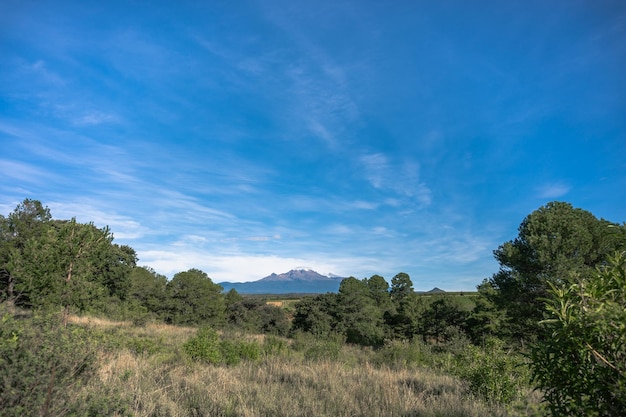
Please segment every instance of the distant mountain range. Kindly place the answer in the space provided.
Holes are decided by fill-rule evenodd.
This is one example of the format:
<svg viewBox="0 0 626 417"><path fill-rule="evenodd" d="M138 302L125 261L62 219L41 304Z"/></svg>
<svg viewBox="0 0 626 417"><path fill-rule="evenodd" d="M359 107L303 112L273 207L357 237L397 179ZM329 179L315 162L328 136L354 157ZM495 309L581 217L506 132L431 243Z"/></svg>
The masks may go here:
<svg viewBox="0 0 626 417"><path fill-rule="evenodd" d="M224 288L224 293L233 288L239 293L244 294L273 294L306 293L316 294L318 293L337 292L340 284L344 277L340 277L333 274L323 275L315 271L308 269L295 269L288 272L280 274L273 273L268 276L256 281L240 283L223 282L218 284Z"/></svg>
<svg viewBox="0 0 626 417"><path fill-rule="evenodd" d="M223 282L219 283L224 289L224 293L234 288L239 294L320 294L330 292L338 292L341 281L345 278L332 274L323 275L310 269L293 269L288 272L279 274L274 273L259 280L250 282L239 283ZM427 292L430 293L446 292L438 288L435 288Z"/></svg>

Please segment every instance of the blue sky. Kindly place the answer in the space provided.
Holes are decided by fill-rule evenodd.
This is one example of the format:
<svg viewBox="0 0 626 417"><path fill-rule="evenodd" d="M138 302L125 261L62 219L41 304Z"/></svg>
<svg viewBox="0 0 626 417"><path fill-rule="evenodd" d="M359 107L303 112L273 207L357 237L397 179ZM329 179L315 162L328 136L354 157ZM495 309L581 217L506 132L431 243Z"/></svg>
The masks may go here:
<svg viewBox="0 0 626 417"><path fill-rule="evenodd" d="M50 1L4 0L0 5L0 213L8 215L23 198L37 199L49 206L54 217L111 226L116 242L136 248L141 262L168 276L196 266L217 282L253 280L299 267L361 278L379 273L389 280L398 272L408 272L416 289L470 290L499 269L491 253L498 245L516 236L519 224L528 213L553 200L566 201L616 223L626 221L626 4L622 1L281 1Z"/></svg>

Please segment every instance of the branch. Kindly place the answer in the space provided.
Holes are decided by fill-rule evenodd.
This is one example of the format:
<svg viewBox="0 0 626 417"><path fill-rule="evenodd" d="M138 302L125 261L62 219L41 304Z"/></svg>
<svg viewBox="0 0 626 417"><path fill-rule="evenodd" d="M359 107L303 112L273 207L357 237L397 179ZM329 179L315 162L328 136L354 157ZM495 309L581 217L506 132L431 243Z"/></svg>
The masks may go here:
<svg viewBox="0 0 626 417"><path fill-rule="evenodd" d="M611 363L598 352L587 342L585 342L586 346L590 349L595 356L608 366L613 369L621 373L616 366Z"/></svg>

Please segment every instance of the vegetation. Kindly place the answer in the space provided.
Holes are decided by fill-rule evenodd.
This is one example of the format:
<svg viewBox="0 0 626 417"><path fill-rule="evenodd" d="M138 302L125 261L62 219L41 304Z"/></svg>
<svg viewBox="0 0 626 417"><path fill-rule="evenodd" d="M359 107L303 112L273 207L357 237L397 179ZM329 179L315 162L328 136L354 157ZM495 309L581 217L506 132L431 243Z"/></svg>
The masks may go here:
<svg viewBox="0 0 626 417"><path fill-rule="evenodd" d="M538 384L544 391L553 414L577 416L615 416L626 411L626 259L625 253L617 253L594 273L580 276L573 282L561 287L551 285L550 292L552 297L547 300L547 311L550 317L542 322L547 332L546 341L533 347L531 367Z"/></svg>
<svg viewBox="0 0 626 417"><path fill-rule="evenodd" d="M553 202L528 215L519 227L519 236L493 251L501 270L478 286L478 294L416 293L409 275L400 272L388 282L382 276L343 279L338 292L271 300L264 296L245 297L232 290L226 293L198 268L178 273L170 280L147 267L138 266L134 249L115 244L110 229L51 217L50 211L36 200L26 200L6 217L0 215L0 415L77 416L107 415L170 416L344 415L461 416L488 415L618 415L626 406L626 225L611 223L566 203Z"/></svg>

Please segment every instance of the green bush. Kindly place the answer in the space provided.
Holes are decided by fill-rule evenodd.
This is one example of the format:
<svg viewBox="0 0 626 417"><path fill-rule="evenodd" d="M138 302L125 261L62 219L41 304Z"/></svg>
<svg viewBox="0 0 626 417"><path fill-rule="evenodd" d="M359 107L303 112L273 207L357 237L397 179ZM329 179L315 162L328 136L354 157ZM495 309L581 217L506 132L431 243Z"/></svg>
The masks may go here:
<svg viewBox="0 0 626 417"><path fill-rule="evenodd" d="M268 335L264 337L263 349L263 353L268 356L277 355L281 355L285 354L288 350L288 344L285 340L275 336Z"/></svg>
<svg viewBox="0 0 626 417"><path fill-rule="evenodd" d="M236 365L242 360L248 360L253 361L259 359L262 350L257 342L248 342L244 340L237 340L221 339L218 333L213 329L209 327L203 327L198 330L196 335L188 340L183 346L183 351L194 361L216 364Z"/></svg>
<svg viewBox="0 0 626 417"><path fill-rule="evenodd" d="M344 344L344 340L342 336L338 335L328 335L327 338L321 339L308 333L297 332L294 336L292 347L295 350L303 353L305 359L317 361L322 360L337 360Z"/></svg>
<svg viewBox="0 0 626 417"><path fill-rule="evenodd" d="M255 342L248 342L241 340L222 340L219 345L222 361L227 365L235 365L241 362L241 360L245 360L254 361L259 359L261 351L260 346Z"/></svg>
<svg viewBox="0 0 626 417"><path fill-rule="evenodd" d="M163 350L163 342L160 340L154 340L149 338L143 337L137 337L131 339L127 341L126 345L130 351L140 355L153 355Z"/></svg>
<svg viewBox="0 0 626 417"><path fill-rule="evenodd" d="M402 340L387 340L381 348L377 349L375 354L372 360L374 364L388 366L395 369L399 369L424 362L430 354L430 347L417 338L412 341Z"/></svg>
<svg viewBox="0 0 626 417"><path fill-rule="evenodd" d="M82 398L75 394L91 380L95 372L96 358L102 347L89 329L70 325L66 328L61 324L60 315L34 313L31 317L20 317L7 309L5 305L0 305L0 416L52 416L75 415L104 415L91 412L88 410L108 408L112 414L117 413L123 414L125 409L122 397L112 391L106 399L90 397Z"/></svg>
<svg viewBox="0 0 626 417"><path fill-rule="evenodd" d="M520 355L506 350L503 342L495 338L486 339L484 347L479 347L469 344L462 353L456 356L453 372L469 383L469 390L475 395L489 402L508 404L518 398L529 384L530 372L524 358Z"/></svg>
<svg viewBox="0 0 626 417"><path fill-rule="evenodd" d="M562 287L552 286L546 305L550 318L542 322L547 332L546 337L533 347L531 355L534 381L542 391L553 415L584 416L609 416L624 415L626 405L626 254L619 253L609 259L606 265L593 274L581 277Z"/></svg>
<svg viewBox="0 0 626 417"><path fill-rule="evenodd" d="M188 340L183 346L183 350L192 360L217 364L222 361L222 353L220 347L220 342L218 333L213 329L209 327L203 327L198 330L196 335Z"/></svg>

